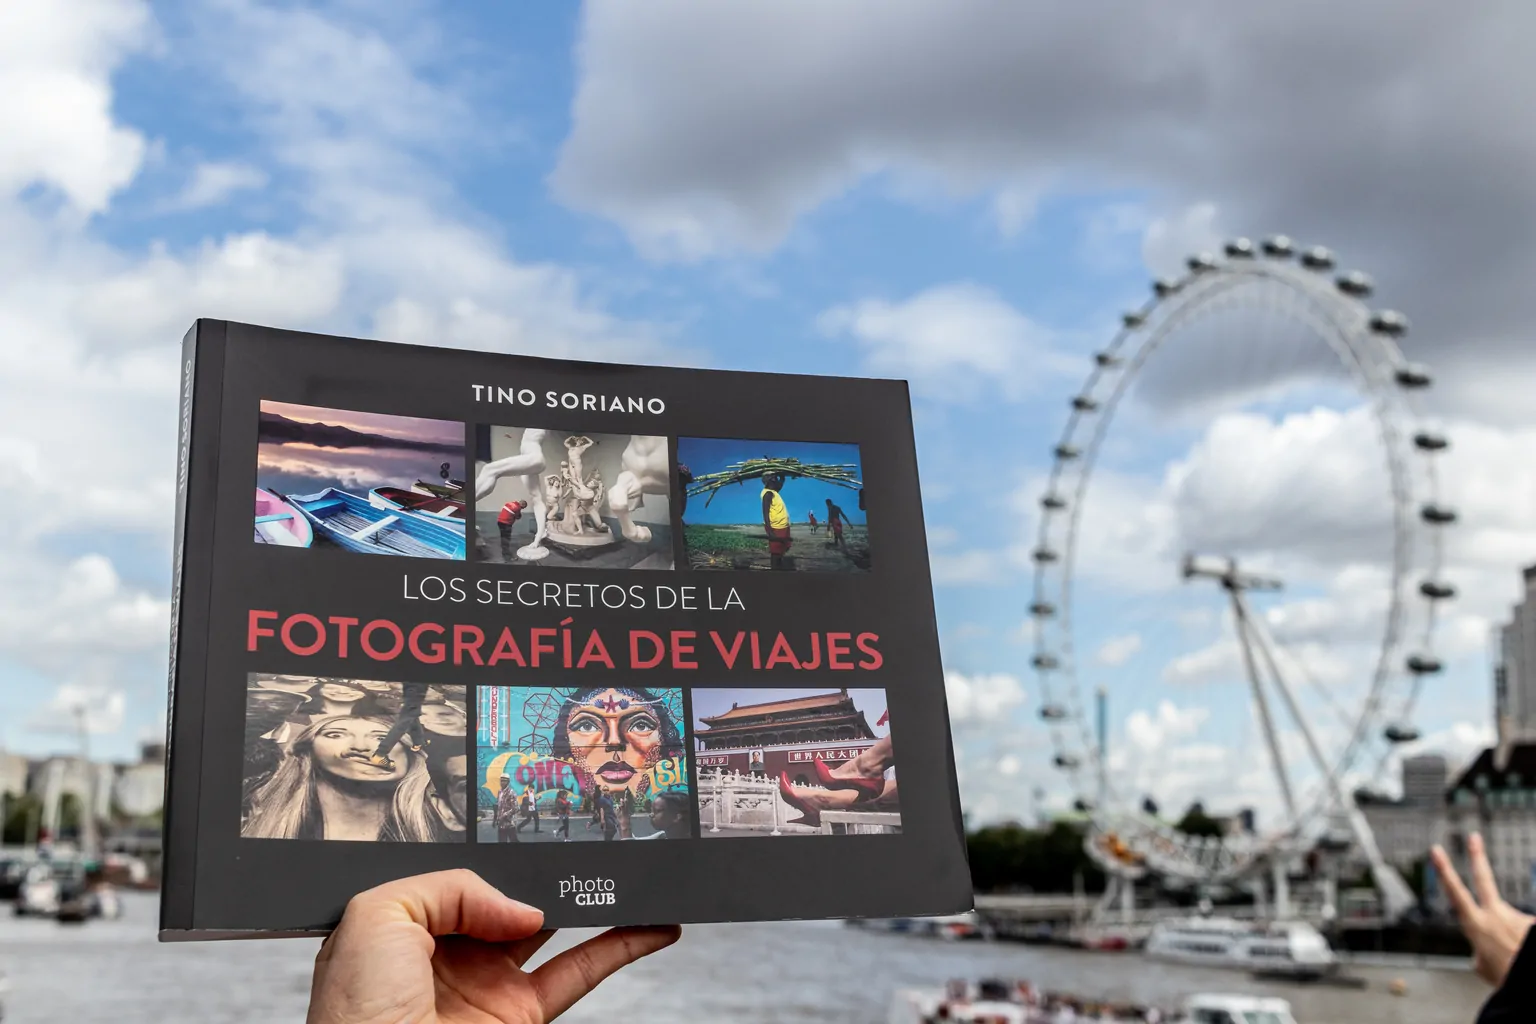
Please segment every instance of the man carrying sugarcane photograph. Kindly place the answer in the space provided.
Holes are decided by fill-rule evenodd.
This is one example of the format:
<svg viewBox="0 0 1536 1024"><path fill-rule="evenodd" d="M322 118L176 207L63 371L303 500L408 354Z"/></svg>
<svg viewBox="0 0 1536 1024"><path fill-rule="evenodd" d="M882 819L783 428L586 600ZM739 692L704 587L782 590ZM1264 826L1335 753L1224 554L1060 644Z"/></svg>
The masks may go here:
<svg viewBox="0 0 1536 1024"><path fill-rule="evenodd" d="M761 496L763 521L769 544L770 568L774 570L784 570L793 567L784 561L792 545L790 514L780 492L785 482L784 475L771 471L762 477L763 487Z"/></svg>

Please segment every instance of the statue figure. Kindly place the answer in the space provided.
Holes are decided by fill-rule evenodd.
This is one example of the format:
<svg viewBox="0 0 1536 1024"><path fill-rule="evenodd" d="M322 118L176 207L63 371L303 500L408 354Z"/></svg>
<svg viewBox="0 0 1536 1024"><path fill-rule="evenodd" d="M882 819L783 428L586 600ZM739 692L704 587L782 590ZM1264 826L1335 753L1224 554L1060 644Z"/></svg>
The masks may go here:
<svg viewBox="0 0 1536 1024"><path fill-rule="evenodd" d="M665 437L632 435L621 458L621 471L608 496L610 509L619 522L623 536L635 544L649 543L652 535L650 529L633 521L632 513L643 506L644 494L669 496L669 461L668 442Z"/></svg>
<svg viewBox="0 0 1536 1024"><path fill-rule="evenodd" d="M543 475L547 465L543 444L547 431L540 429L524 429L520 443L519 454L485 464L478 473L475 484L476 502L490 494L499 479L505 476L522 475L528 490L536 527L534 540L517 551L518 558L530 561L542 560L550 553L543 545L548 533L548 516L550 505Z"/></svg>
<svg viewBox="0 0 1536 1024"><path fill-rule="evenodd" d="M553 504L561 510L560 518L550 526L553 539L560 543L585 546L613 543L612 532L601 516L601 506L604 495L601 476L595 469L588 474L582 456L598 442L584 436L566 437L567 460L561 462L559 472L546 476L545 486L553 497Z"/></svg>

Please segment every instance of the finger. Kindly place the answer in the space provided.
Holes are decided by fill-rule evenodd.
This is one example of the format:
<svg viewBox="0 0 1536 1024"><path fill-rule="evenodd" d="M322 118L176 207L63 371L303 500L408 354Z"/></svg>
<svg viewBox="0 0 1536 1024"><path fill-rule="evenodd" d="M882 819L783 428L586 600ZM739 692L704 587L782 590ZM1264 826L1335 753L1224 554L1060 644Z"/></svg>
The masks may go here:
<svg viewBox="0 0 1536 1024"><path fill-rule="evenodd" d="M677 925L651 927L614 928L557 955L530 975L547 1020L552 1020L620 968L676 942L682 931Z"/></svg>
<svg viewBox="0 0 1536 1024"><path fill-rule="evenodd" d="M1471 895L1463 884L1448 855L1441 846L1437 845L1431 849L1431 857L1456 916L1459 920L1466 921L1477 908Z"/></svg>
<svg viewBox="0 0 1536 1024"><path fill-rule="evenodd" d="M509 953L519 967L524 965L552 938L555 933L553 929L544 929L533 935L510 944Z"/></svg>
<svg viewBox="0 0 1536 1024"><path fill-rule="evenodd" d="M414 923L433 936L458 934L490 942L510 942L527 938L538 931L543 921L542 911L508 898L469 869L457 869L408 877L387 883L353 897L343 918L343 926L355 920L376 927L394 920Z"/></svg>
<svg viewBox="0 0 1536 1024"><path fill-rule="evenodd" d="M1479 903L1485 908L1490 908L1502 902L1496 881L1488 859L1484 841L1480 833L1474 832L1470 838L1468 846L1473 886Z"/></svg>

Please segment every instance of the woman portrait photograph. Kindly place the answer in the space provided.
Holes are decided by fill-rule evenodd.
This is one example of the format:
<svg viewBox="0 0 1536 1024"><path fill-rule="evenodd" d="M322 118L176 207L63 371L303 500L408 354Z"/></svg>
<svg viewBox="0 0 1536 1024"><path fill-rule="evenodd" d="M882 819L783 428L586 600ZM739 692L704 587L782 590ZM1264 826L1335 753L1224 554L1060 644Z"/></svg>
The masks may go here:
<svg viewBox="0 0 1536 1024"><path fill-rule="evenodd" d="M246 738L241 834L245 838L388 842L464 842L467 834L468 806L467 722L465 686L253 674L248 679Z"/></svg>

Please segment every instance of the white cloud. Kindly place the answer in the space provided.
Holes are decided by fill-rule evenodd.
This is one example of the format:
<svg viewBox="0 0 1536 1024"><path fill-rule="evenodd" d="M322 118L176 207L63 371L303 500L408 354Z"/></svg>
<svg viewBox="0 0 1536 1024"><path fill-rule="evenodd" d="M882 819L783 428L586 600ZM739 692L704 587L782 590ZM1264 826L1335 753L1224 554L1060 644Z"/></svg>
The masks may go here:
<svg viewBox="0 0 1536 1024"><path fill-rule="evenodd" d="M209 161L197 164L189 180L172 205L174 208L188 210L221 205L238 192L261 189L268 183L269 177L266 172L252 165L236 162Z"/></svg>
<svg viewBox="0 0 1536 1024"><path fill-rule="evenodd" d="M818 327L830 337L852 340L861 350L869 372L908 379L917 394L959 400L972 396L989 384L999 385L1012 397L1035 389L1045 378L1080 369L1079 361L1062 356L1057 335L1028 319L989 289L963 282L932 287L899 302L869 299L829 309L818 318Z"/></svg>
<svg viewBox="0 0 1536 1024"><path fill-rule="evenodd" d="M582 280L566 267L520 262L453 190L448 171L482 121L417 63L433 58L425 39L400 40L414 14L372 25L344 20L368 12L300 10L231 0L190 13L191 35L174 43L223 95L224 127L240 133L250 161L200 166L177 199L136 208L131 229L147 241L121 247L96 226L112 218L111 196L138 181L145 147L142 130L114 118L113 73L157 36L146 4L103 0L61 0L57 3L7 5L0 12L0 84L9 100L0 110L0 319L0 472L41 514L16 517L0 542L7 586L0 593L0 673L17 668L52 681L54 692L0 680L6 715L25 722L67 696L90 693L109 720L121 709L129 743L163 700L167 604L163 586L143 581L142 560L169 559L179 340L196 316L218 317L299 328L491 349L594 356L660 353L656 330L614 318L588 297ZM269 173L293 180L280 230L214 231L185 241L157 242L149 212L217 202ZM194 140L172 137L166 147L185 152ZM38 186L61 202L38 203Z"/></svg>
<svg viewBox="0 0 1536 1024"><path fill-rule="evenodd" d="M1172 741L1184 739L1195 734L1209 716L1209 710L1199 707L1180 707L1166 699L1159 702L1153 714L1139 708L1129 714L1125 722L1125 735L1135 747L1145 755L1160 752Z"/></svg>
<svg viewBox="0 0 1536 1024"><path fill-rule="evenodd" d="M1123 665L1141 649L1142 643L1140 635L1133 633L1111 638L1103 643L1095 654L1096 660L1101 664L1113 667Z"/></svg>
<svg viewBox="0 0 1536 1024"><path fill-rule="evenodd" d="M9 3L0 8L0 94L7 98L0 108L0 196L10 196L36 184L55 191L80 213L92 214L104 211L113 195L136 176L147 148L142 133L113 121L110 74L120 61L149 44L151 24L149 6L138 0L52 0L46 3Z"/></svg>
<svg viewBox="0 0 1536 1024"><path fill-rule="evenodd" d="M1022 705L1025 698L1023 686L1017 677L1004 673L982 674L966 674L946 669L945 684L951 722L957 728L980 723L995 722Z"/></svg>

